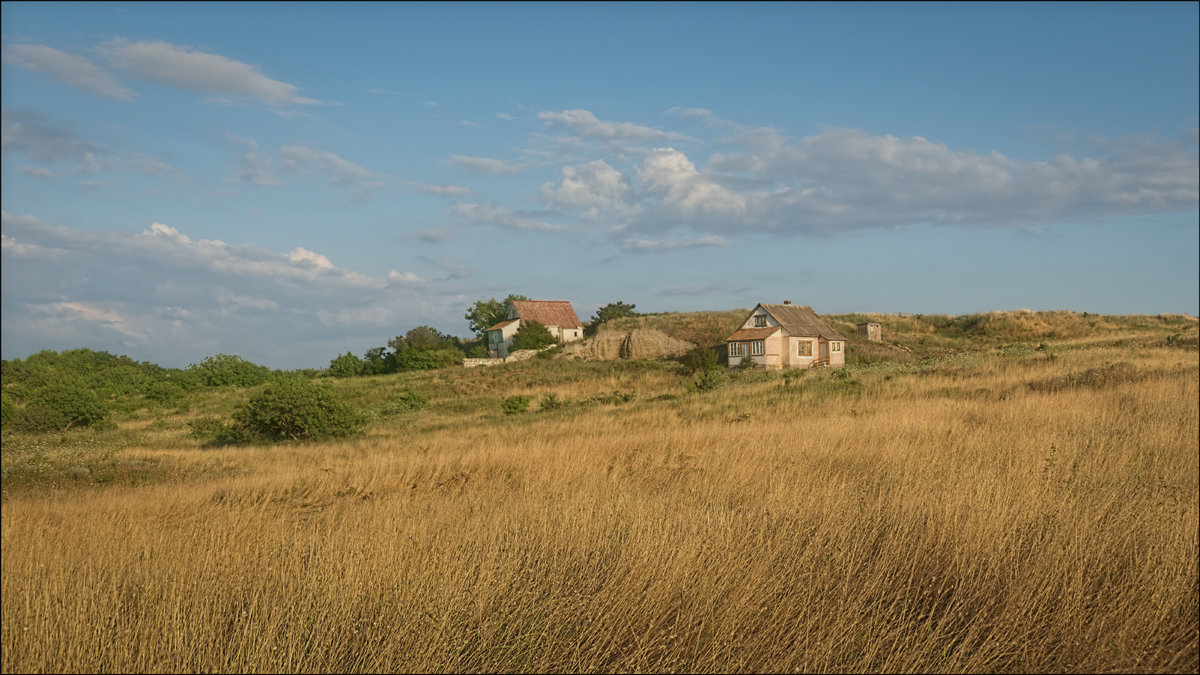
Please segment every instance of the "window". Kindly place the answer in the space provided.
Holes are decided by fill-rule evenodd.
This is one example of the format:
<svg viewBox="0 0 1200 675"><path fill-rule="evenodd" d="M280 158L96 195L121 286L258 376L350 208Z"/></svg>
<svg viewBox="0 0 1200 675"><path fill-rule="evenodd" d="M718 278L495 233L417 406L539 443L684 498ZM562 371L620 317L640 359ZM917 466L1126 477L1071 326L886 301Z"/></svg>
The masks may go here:
<svg viewBox="0 0 1200 675"><path fill-rule="evenodd" d="M754 318L754 327L766 327L767 323L765 315L755 315Z"/></svg>
<svg viewBox="0 0 1200 675"><path fill-rule="evenodd" d="M755 341L751 343L751 355L764 355L764 341Z"/></svg>
<svg viewBox="0 0 1200 675"><path fill-rule="evenodd" d="M730 342L728 345L728 355L732 357L738 357L742 356L741 343L737 342Z"/></svg>
<svg viewBox="0 0 1200 675"><path fill-rule="evenodd" d="M831 342L831 348L833 352L840 352L842 349L842 342Z"/></svg>
<svg viewBox="0 0 1200 675"><path fill-rule="evenodd" d="M797 341L797 356L812 356L812 342L805 340Z"/></svg>

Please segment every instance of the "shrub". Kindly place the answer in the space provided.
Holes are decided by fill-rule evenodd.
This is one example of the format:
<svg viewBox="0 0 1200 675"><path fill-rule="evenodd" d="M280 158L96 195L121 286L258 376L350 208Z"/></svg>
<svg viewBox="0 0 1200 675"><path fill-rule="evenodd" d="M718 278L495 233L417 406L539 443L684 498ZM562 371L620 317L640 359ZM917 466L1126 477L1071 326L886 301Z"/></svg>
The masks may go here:
<svg viewBox="0 0 1200 675"><path fill-rule="evenodd" d="M272 383L236 410L233 417L239 434L246 439L259 439L271 441L292 440L316 440L354 435L365 422L364 417L335 399L329 388L299 377L287 377Z"/></svg>
<svg viewBox="0 0 1200 675"><path fill-rule="evenodd" d="M428 404L428 398L415 392L408 391L404 391L394 397L390 402L383 412L387 414L397 414L403 412L421 410Z"/></svg>
<svg viewBox="0 0 1200 675"><path fill-rule="evenodd" d="M64 431L73 427L87 427L95 425L103 421L108 412L104 405L95 394L78 383L62 382L39 388L29 393L26 407L22 410L13 412L14 426L27 431Z"/></svg>
<svg viewBox="0 0 1200 675"><path fill-rule="evenodd" d="M352 353L348 352L331 360L330 366L326 370L326 374L332 377L351 377L363 374L365 367L364 362Z"/></svg>
<svg viewBox="0 0 1200 675"><path fill-rule="evenodd" d="M686 369L689 374L700 373L718 368L718 355L714 350L705 348L697 348L692 350L684 357L683 362Z"/></svg>
<svg viewBox="0 0 1200 675"><path fill-rule="evenodd" d="M557 343L547 327L536 321L522 321L510 344L510 351L526 349L538 349Z"/></svg>
<svg viewBox="0 0 1200 675"><path fill-rule="evenodd" d="M211 387L249 387L261 384L267 380L271 370L264 366L260 366L234 355L218 354L214 356L205 357L201 363L189 365L189 369L197 374L204 385Z"/></svg>
<svg viewBox="0 0 1200 675"><path fill-rule="evenodd" d="M523 413L528 410L531 400L529 396L518 395L506 398L502 404L502 408L505 414L508 415Z"/></svg>
<svg viewBox="0 0 1200 675"><path fill-rule="evenodd" d="M564 400L559 398L556 394L551 393L543 396L539 402L539 410L551 410L564 407L568 403Z"/></svg>
<svg viewBox="0 0 1200 675"><path fill-rule="evenodd" d="M704 371L697 376L694 381L694 385L697 390L705 392L718 389L725 384L726 378L725 371L713 369Z"/></svg>

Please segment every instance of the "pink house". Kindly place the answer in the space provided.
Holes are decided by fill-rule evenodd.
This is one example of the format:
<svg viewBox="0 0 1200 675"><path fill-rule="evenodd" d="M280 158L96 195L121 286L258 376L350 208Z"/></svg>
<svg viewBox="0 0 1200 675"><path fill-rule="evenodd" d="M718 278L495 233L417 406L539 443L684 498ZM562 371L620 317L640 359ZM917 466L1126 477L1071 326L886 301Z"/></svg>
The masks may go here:
<svg viewBox="0 0 1200 675"><path fill-rule="evenodd" d="M786 300L783 304L758 304L746 318L741 327L726 339L729 367L764 367L768 369L824 367L842 367L845 363L845 339L827 324L808 306L797 306Z"/></svg>

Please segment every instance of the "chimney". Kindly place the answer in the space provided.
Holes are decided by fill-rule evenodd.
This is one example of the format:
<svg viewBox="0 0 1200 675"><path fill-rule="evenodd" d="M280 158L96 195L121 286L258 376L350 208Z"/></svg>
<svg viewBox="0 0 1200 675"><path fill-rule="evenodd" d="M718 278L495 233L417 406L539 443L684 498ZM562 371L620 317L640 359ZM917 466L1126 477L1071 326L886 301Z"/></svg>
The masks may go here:
<svg viewBox="0 0 1200 675"><path fill-rule="evenodd" d="M789 305L791 304L791 300L784 300L783 304L785 305Z"/></svg>

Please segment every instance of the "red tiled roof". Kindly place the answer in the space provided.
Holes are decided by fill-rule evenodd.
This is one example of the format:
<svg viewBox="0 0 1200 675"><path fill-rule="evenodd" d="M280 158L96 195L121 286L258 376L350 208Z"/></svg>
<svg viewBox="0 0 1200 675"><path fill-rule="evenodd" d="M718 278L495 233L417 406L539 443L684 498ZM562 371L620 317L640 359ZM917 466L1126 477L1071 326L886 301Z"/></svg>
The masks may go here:
<svg viewBox="0 0 1200 675"><path fill-rule="evenodd" d="M495 330L503 329L505 327L518 321L517 319L508 320L502 321L491 327L487 329L488 331Z"/></svg>
<svg viewBox="0 0 1200 675"><path fill-rule="evenodd" d="M581 328L582 324L575 313L569 301L512 301L518 317L525 321L536 321L547 326L555 325L565 328Z"/></svg>
<svg viewBox="0 0 1200 675"><path fill-rule="evenodd" d="M726 339L726 342L750 340L759 340L770 336L781 330L779 326L772 326L774 327L740 329Z"/></svg>

